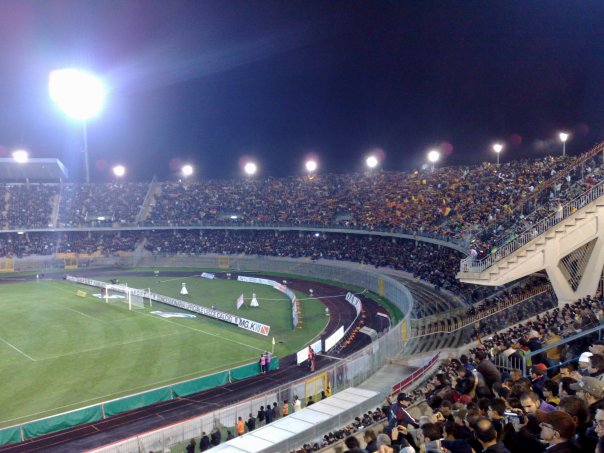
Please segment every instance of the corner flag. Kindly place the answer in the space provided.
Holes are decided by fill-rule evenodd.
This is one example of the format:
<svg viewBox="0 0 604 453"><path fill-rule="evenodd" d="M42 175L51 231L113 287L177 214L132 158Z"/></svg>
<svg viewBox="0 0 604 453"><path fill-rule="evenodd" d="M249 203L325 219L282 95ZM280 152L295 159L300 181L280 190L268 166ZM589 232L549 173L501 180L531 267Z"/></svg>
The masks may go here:
<svg viewBox="0 0 604 453"><path fill-rule="evenodd" d="M236 302L236 309L238 310L244 303L244 297L242 293L238 298Z"/></svg>

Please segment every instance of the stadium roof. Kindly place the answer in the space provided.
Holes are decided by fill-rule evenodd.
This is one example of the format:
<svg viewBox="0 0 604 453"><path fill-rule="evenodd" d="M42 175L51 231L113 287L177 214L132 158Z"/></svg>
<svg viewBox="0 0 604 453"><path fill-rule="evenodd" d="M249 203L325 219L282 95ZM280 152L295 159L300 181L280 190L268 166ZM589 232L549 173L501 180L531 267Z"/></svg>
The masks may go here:
<svg viewBox="0 0 604 453"><path fill-rule="evenodd" d="M30 158L25 163L20 163L11 158L0 158L0 181L13 181L15 182L28 180L31 181L50 181L65 180L68 176L68 172L66 168L60 160L52 158Z"/></svg>

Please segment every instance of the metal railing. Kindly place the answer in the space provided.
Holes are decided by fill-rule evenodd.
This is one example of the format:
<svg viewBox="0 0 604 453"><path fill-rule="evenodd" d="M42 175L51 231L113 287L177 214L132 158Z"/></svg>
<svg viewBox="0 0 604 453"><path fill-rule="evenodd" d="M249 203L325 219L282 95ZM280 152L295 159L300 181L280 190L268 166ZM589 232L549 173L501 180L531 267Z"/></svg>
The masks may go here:
<svg viewBox="0 0 604 453"><path fill-rule="evenodd" d="M471 272L478 273L483 271L497 262L508 256L530 242L534 240L569 217L575 214L581 209L604 195L604 180L598 184L564 205L561 210L548 216L527 229L514 239L502 246L485 258L478 260L470 256L462 260L460 266L460 272L465 273Z"/></svg>
<svg viewBox="0 0 604 453"><path fill-rule="evenodd" d="M468 309L463 309L457 310L453 313L449 312L425 319L411 320L412 334L412 338L432 335L439 333L452 333L490 317L542 294L554 291L550 284L546 284L532 289L525 294L511 299L497 305L480 311L481 312L471 316L466 316L462 319L456 318L456 316L462 316Z"/></svg>

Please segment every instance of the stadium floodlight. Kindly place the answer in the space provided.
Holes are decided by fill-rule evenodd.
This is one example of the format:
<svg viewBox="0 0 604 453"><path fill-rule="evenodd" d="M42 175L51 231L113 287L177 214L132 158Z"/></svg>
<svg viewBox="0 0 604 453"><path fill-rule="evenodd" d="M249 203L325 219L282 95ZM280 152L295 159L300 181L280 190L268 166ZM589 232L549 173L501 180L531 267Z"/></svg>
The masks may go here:
<svg viewBox="0 0 604 453"><path fill-rule="evenodd" d="M497 156L497 165L499 165L499 157L501 152L503 148L503 145L499 143L497 143L493 145L493 149Z"/></svg>
<svg viewBox="0 0 604 453"><path fill-rule="evenodd" d="M565 132L560 132L559 135L559 139L562 141L563 145L563 156L565 156L565 144L569 137L569 134Z"/></svg>
<svg viewBox="0 0 604 453"><path fill-rule="evenodd" d="M87 135L87 121L97 115L103 107L106 93L105 87L102 81L97 77L87 72L74 68L69 68L52 71L49 76L49 96L62 111L69 117L78 121L82 122L83 130L83 151L85 160L86 182L90 183Z"/></svg>
<svg viewBox="0 0 604 453"><path fill-rule="evenodd" d="M183 175L185 178L190 176L193 174L194 170L192 165L187 164L183 166L181 170Z"/></svg>
<svg viewBox="0 0 604 453"><path fill-rule="evenodd" d="M372 156L367 157L366 162L367 168L368 166L370 170L371 169L375 168L378 164L379 163L377 157L373 156L375 155L370 155Z"/></svg>
<svg viewBox="0 0 604 453"><path fill-rule="evenodd" d="M119 178L123 177L125 175L126 171L125 167L122 165L115 165L112 170L114 175Z"/></svg>
<svg viewBox="0 0 604 453"><path fill-rule="evenodd" d="M12 154L13 159L17 162L20 163L26 163L28 160L29 156L27 151L20 149L19 150L15 150Z"/></svg>
<svg viewBox="0 0 604 453"><path fill-rule="evenodd" d="M428 154L428 160L431 162L432 166L432 171L434 171L435 165L435 163L439 160L440 156L440 155L439 151L435 150L431 150Z"/></svg>
<svg viewBox="0 0 604 453"><path fill-rule="evenodd" d="M247 175L251 178L257 171L257 165L253 162L247 162L244 167L244 170Z"/></svg>
<svg viewBox="0 0 604 453"><path fill-rule="evenodd" d="M316 161L311 159L306 162L305 167L308 173L311 173L315 172L318 166L317 162Z"/></svg>

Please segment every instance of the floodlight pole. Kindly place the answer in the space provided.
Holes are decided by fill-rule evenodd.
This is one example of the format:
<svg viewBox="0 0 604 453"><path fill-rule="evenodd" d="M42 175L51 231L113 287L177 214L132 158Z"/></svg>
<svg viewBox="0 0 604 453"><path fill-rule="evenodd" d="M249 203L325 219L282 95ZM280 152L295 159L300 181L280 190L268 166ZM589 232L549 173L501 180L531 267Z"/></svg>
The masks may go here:
<svg viewBox="0 0 604 453"><path fill-rule="evenodd" d="M90 182L89 157L88 152L88 148L87 125L87 121L83 119L82 123L83 139L83 149L82 151L84 155L85 172L86 182L88 185Z"/></svg>

